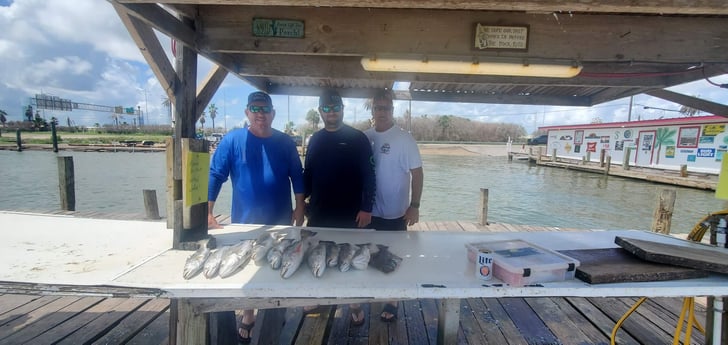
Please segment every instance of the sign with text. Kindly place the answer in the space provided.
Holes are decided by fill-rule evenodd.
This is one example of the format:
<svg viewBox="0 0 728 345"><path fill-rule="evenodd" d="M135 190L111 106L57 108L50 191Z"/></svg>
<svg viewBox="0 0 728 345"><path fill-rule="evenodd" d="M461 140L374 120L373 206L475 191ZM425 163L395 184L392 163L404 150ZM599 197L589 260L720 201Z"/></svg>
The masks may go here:
<svg viewBox="0 0 728 345"><path fill-rule="evenodd" d="M477 23L475 29L475 36L474 47L481 50L490 49L528 50L528 26L498 26L484 25Z"/></svg>
<svg viewBox="0 0 728 345"><path fill-rule="evenodd" d="M183 189L183 203L186 208L196 204L205 203L208 201L208 184L209 170L210 154L205 152L195 152L183 151L183 177L182 179L184 184Z"/></svg>
<svg viewBox="0 0 728 345"><path fill-rule="evenodd" d="M718 134L723 133L725 130L725 124L712 124L710 125L704 125L702 134L705 136L714 136Z"/></svg>
<svg viewBox="0 0 728 345"><path fill-rule="evenodd" d="M252 24L252 28L253 36L260 37L296 38L303 38L305 33L305 26L303 21L278 19L254 18Z"/></svg>

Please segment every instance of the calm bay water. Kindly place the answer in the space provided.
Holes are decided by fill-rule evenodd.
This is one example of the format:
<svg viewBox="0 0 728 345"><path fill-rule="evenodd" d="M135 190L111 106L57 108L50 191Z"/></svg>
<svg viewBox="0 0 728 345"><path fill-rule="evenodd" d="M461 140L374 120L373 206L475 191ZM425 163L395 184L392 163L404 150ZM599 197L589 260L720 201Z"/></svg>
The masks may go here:
<svg viewBox="0 0 728 345"><path fill-rule="evenodd" d="M423 159L425 178L425 185L421 209L421 221L477 220L480 188L489 188L488 220L492 222L590 229L649 229L657 198L662 189L674 188L678 191L672 227L673 233L687 233L702 216L724 208L724 202L713 197L713 192L661 185L614 177L605 178L601 175L560 169L531 166L523 162L507 162L506 157L425 155ZM165 214L165 153L121 153L61 152L60 156L74 156L76 183L76 210L123 213L144 213L142 189L156 189L161 214ZM31 210L44 211L59 209L59 198L56 154L51 152L31 151L22 152L0 151L0 175L2 179L0 210ZM216 213L230 213L230 190L229 182L224 186L215 208Z"/></svg>

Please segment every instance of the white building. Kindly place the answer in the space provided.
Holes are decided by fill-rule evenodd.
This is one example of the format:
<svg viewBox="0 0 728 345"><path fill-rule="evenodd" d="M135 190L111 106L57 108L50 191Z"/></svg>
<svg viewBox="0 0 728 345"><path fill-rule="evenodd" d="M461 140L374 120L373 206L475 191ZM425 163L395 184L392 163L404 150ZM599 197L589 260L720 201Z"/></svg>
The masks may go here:
<svg viewBox="0 0 728 345"><path fill-rule="evenodd" d="M590 161L599 161L602 149L611 159L611 164L621 164L628 155L630 165L675 170L679 170L682 165L687 165L688 171L711 173L719 174L724 153L728 150L728 136L726 129L728 118L720 116L702 116L640 121L540 127L539 130L548 132L547 154L552 155L555 148L557 157L582 159L589 153Z"/></svg>

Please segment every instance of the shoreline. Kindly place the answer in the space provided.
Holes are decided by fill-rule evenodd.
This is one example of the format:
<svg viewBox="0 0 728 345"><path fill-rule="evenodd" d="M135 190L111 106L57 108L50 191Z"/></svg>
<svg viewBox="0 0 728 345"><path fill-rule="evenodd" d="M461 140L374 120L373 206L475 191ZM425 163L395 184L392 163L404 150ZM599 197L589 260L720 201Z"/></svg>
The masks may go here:
<svg viewBox="0 0 728 345"><path fill-rule="evenodd" d="M500 144L429 144L418 144L421 155L444 155L467 156L478 156L480 155L498 157L508 157L507 147L506 143ZM133 146L102 144L76 145L62 144L58 144L59 151L85 152L165 152L166 146L162 144L158 144L153 146ZM38 151L52 151L54 147L50 144L23 144L23 150ZM16 145L12 144L4 144L0 146L0 150L11 151L17 151Z"/></svg>

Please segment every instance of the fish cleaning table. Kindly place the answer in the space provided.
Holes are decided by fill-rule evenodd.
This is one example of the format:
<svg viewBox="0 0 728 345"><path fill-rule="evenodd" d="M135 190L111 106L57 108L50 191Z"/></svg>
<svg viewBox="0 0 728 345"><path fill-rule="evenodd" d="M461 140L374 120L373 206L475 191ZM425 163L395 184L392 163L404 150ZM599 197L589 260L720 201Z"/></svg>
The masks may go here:
<svg viewBox="0 0 728 345"><path fill-rule="evenodd" d="M181 276L185 261L192 251L170 250L172 233L162 222L118 221L0 212L0 219L5 247L0 291L43 294L60 293L88 295L109 293L168 297L177 300L180 309L177 340L181 343L193 344L203 342L206 325L201 313L244 308L265 308L425 298L441 299L440 312L441 343L453 343L457 336L460 299L480 297L593 297L630 296L635 297L728 296L728 275L713 274L705 278L656 282L599 284L592 285L576 280L540 284L526 287L498 286L499 280L482 281L475 277L474 264L468 261L465 243L522 239L551 250L615 248L614 237L621 236L680 245L685 241L671 237L643 231L533 232L484 233L470 232L376 232L368 230L317 230L316 238L338 242L385 244L403 260L397 271L387 274L371 268L361 271L340 272L330 267L321 278L314 278L305 262L289 280L281 278L278 271L251 263L231 277L206 279L201 273L187 281ZM290 228L249 225L228 225L224 229L210 231L220 245L232 244L242 239L255 239L262 231Z"/></svg>

